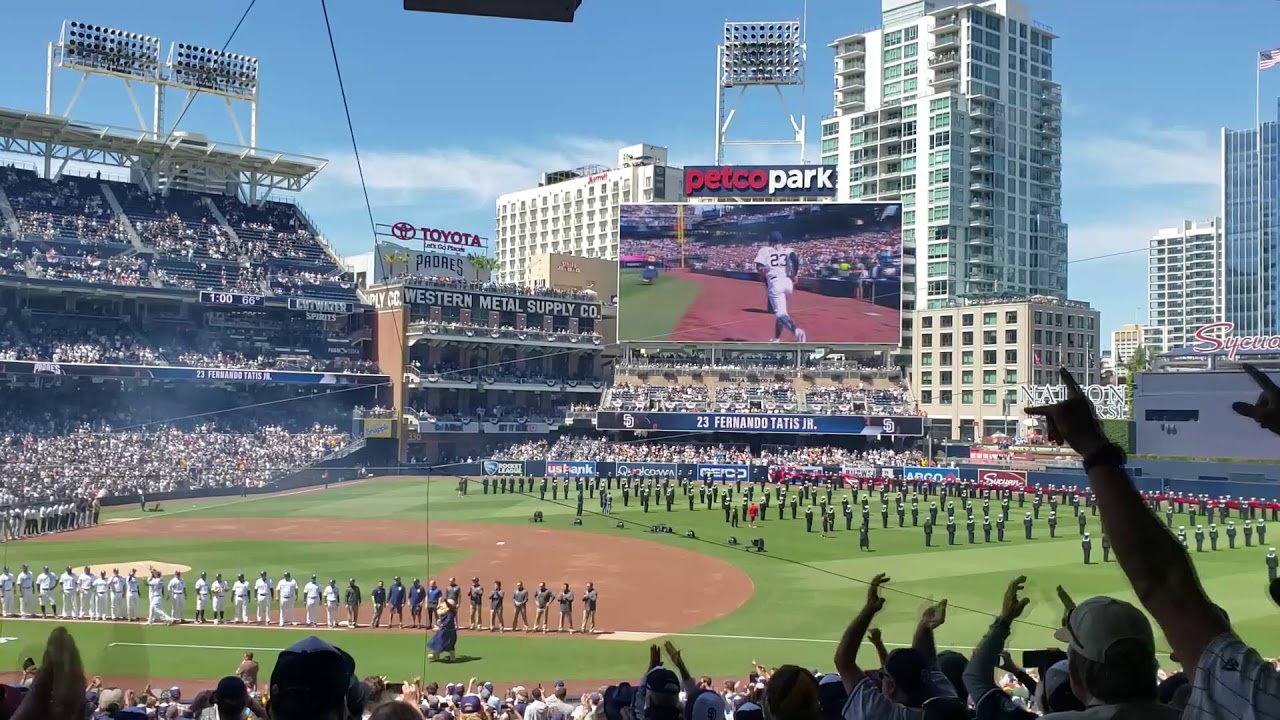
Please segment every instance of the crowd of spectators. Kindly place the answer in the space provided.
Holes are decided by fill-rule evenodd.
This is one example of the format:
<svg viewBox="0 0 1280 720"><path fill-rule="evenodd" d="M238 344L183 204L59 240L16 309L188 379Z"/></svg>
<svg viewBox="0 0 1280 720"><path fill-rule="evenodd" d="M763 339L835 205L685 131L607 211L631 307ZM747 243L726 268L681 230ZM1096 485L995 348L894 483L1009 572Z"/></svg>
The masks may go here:
<svg viewBox="0 0 1280 720"><path fill-rule="evenodd" d="M618 442L603 438L582 436L563 436L552 442L542 440L522 442L495 450L493 458L510 460L556 460L733 464L787 465L799 466L850 465L914 466L923 464L925 458L921 452L878 448L863 451L827 446L802 447L764 446L757 456L745 446L700 443Z"/></svg>
<svg viewBox="0 0 1280 720"><path fill-rule="evenodd" d="M57 436L36 436L20 432L4 434L0 450L0 506L23 500L165 492L182 489L235 487L255 489L322 460L346 444L349 437L332 426L317 426L300 433L269 425L246 433L225 432L210 423L186 431L174 427L112 432L79 431Z"/></svg>
<svg viewBox="0 0 1280 720"><path fill-rule="evenodd" d="M558 342L602 344L604 338L599 332L590 331L570 332L566 330L545 331L539 328L519 328L509 325L489 325L475 321L468 323L456 321L433 321L421 320L411 324L416 325L420 324L427 333L434 335L451 335L469 337L482 337L487 336L493 338L535 339Z"/></svg>
<svg viewBox="0 0 1280 720"><path fill-rule="evenodd" d="M71 240L90 245L106 243L128 243L128 236L122 224L94 183L83 178L63 177L59 183L47 183L38 179L33 172L9 167L0 174L0 185L14 210L22 237L48 241Z"/></svg>

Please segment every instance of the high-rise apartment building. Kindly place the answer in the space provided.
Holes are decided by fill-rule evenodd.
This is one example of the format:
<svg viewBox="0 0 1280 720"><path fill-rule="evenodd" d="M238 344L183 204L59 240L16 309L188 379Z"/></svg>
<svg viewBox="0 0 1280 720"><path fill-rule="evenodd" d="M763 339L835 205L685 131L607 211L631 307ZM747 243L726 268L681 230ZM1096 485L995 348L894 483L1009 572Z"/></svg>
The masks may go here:
<svg viewBox="0 0 1280 720"><path fill-rule="evenodd" d="M1113 359L1117 366L1122 367L1129 362L1139 347L1143 347L1144 339L1144 330L1141 324L1123 324L1121 327L1111 332L1111 343Z"/></svg>
<svg viewBox="0 0 1280 720"><path fill-rule="evenodd" d="M1223 224L1221 217L1203 221L1184 221L1180 226L1159 230L1149 241L1148 264L1148 319L1144 331L1143 343L1151 353L1158 354L1194 344L1192 337L1197 328L1224 319L1223 297L1224 255Z"/></svg>
<svg viewBox="0 0 1280 720"><path fill-rule="evenodd" d="M668 148L639 143L619 150L617 167L590 166L545 173L538 187L499 196L496 204L495 247L498 262L497 281L505 283L528 284L531 279L531 259L539 255L559 254L616 260L618 255L618 214L621 203L683 200L683 171L668 166Z"/></svg>
<svg viewBox="0 0 1280 720"><path fill-rule="evenodd" d="M1032 20L1028 8L1015 0L964 2L957 0L882 0L883 28L838 38L833 44L836 66L835 116L822 121L822 163L838 165L839 198L855 200L899 200L903 203L904 287L903 345L911 345L911 310L944 306L958 298L1032 294L1065 298L1067 291L1067 227L1061 218L1061 86L1053 80L1054 32Z"/></svg>
<svg viewBox="0 0 1280 720"><path fill-rule="evenodd" d="M1280 200L1280 122L1266 122L1254 130L1222 130L1222 211L1224 243L1224 261L1223 300L1225 320L1235 324L1234 332L1239 335L1259 335L1280 334L1280 214L1276 205ZM1259 134L1262 140L1259 152Z"/></svg>

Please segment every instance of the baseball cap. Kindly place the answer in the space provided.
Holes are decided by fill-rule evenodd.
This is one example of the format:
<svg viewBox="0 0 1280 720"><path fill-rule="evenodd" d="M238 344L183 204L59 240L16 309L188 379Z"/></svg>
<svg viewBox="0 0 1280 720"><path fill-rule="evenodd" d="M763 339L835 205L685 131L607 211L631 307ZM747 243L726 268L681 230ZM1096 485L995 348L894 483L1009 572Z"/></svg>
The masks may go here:
<svg viewBox="0 0 1280 720"><path fill-rule="evenodd" d="M604 693L604 710L607 720L621 720L621 709L630 707L634 701L635 689L628 683L621 683L617 685L607 687Z"/></svg>
<svg viewBox="0 0 1280 720"><path fill-rule="evenodd" d="M686 699L684 710L684 720L721 720L726 714L726 704L724 698L713 690L700 690L691 698Z"/></svg>
<svg viewBox="0 0 1280 720"><path fill-rule="evenodd" d="M1085 601L1072 610L1065 626L1055 633L1055 639L1068 644L1071 650L1094 662L1105 663L1108 652L1116 643L1127 640L1140 642L1154 653L1154 638L1151 626L1145 615L1130 603L1110 597L1098 596Z"/></svg>
<svg viewBox="0 0 1280 720"><path fill-rule="evenodd" d="M344 702L355 671L355 661L349 654L317 637L308 636L280 653L270 676L270 695L274 705L287 704L295 706L298 713L309 712L322 707L333 707Z"/></svg>
<svg viewBox="0 0 1280 720"><path fill-rule="evenodd" d="M764 720L764 715L762 707L752 702L744 702L734 713L733 720Z"/></svg>
<svg viewBox="0 0 1280 720"><path fill-rule="evenodd" d="M680 690L680 683L676 674L668 668L658 665L650 670L645 679L645 687L651 692L665 694L678 694Z"/></svg>
<svg viewBox="0 0 1280 720"><path fill-rule="evenodd" d="M241 706L247 705L248 697L247 687L241 678L234 676L226 676L219 681L214 694L214 702L228 704L235 704Z"/></svg>
<svg viewBox="0 0 1280 720"><path fill-rule="evenodd" d="M770 232L768 238L771 243L780 242L784 240L783 236L781 232L776 230Z"/></svg>
<svg viewBox="0 0 1280 720"><path fill-rule="evenodd" d="M481 701L479 697L475 695L467 695L462 698L459 704L461 712L466 713L477 713L480 711Z"/></svg>
<svg viewBox="0 0 1280 720"><path fill-rule="evenodd" d="M830 720L837 720L842 717L843 708L848 699L848 694L839 675L832 672L819 679L818 695L823 718Z"/></svg>
<svg viewBox="0 0 1280 720"><path fill-rule="evenodd" d="M928 664L923 654L913 648L899 648L889 652L882 671L891 678L897 687L905 693L908 699L907 705L919 708L927 698L929 669Z"/></svg>
<svg viewBox="0 0 1280 720"><path fill-rule="evenodd" d="M123 690L118 688L109 688L101 691L98 697L97 707L99 711L106 712L113 704L117 710L122 709L124 705L125 694Z"/></svg>

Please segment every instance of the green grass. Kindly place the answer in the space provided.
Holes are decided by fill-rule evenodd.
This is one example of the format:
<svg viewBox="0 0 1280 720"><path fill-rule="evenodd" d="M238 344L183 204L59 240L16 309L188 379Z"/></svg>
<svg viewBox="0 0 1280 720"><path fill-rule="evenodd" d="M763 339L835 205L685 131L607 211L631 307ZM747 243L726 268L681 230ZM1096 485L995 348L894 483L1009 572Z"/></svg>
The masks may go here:
<svg viewBox="0 0 1280 720"><path fill-rule="evenodd" d="M981 638L1010 578L1026 573L1031 607L1009 643L1014 648L1047 647L1061 612L1053 590L1061 582L1078 600L1100 593L1134 599L1116 563L1100 564L1100 548L1095 541L1093 565L1083 566L1076 526L1068 508L1060 508L1059 539L1050 540L1042 517L1032 542L1022 540L1021 514L1014 503L1005 543L978 544L967 545L962 525L957 546L947 548L945 531L934 533L934 548L924 548L921 528L899 528L891 513L889 529L881 529L877 503L872 500L872 553L858 552L855 532L839 531L833 540L806 533L803 519L778 521L775 507L757 530L728 528L719 509L689 511L680 493L674 511L641 512L635 501L608 518L587 515L581 528L572 527L573 508L529 496L481 494L478 482L469 497L458 498L451 483L403 479L280 498L235 499L167 506L169 516L192 522L221 517L293 518L312 517L441 520L525 525L528 514L542 509L548 528L588 533L617 534L696 550L737 564L753 578L756 591L737 612L675 638L696 673L740 675L750 660L829 667L836 639L865 596L864 581L880 571L892 575L887 607L878 620L888 642L906 642L925 599L949 598L951 610L938 642L968 650ZM359 577L367 591L377 579L431 573L460 560L464 554L428 545L428 537L377 546L351 541L280 543L241 538L196 541L156 538L87 543L37 542L5 545L7 564L57 565L148 559L182 563L211 572L314 572L324 577ZM231 670L243 649L257 648L264 664L302 632L229 628L179 628L76 625L73 629L91 671L171 677L212 678ZM498 681L635 678L645 660L642 644L598 639L464 636L459 650L476 659L449 670L434 665L429 672L443 682L478 676ZM1280 635L1265 589L1264 547L1243 548L1242 536L1237 549L1192 555L1209 593L1230 612L1235 627L1266 655L1280 654ZM412 675L422 673L424 636L415 634L336 633L331 636L357 658L361 674ZM8 621L0 629L12 659L36 653L50 625ZM680 605L679 584L707 580L681 577L677 566L670 588L651 588L656 607ZM765 538L768 553L755 554L723 544L729 535ZM678 531L672 536L651 536L636 525L617 531L617 518L644 525L666 521ZM601 597L601 625L608 626L609 597ZM1089 529L1097 539L1098 518L1089 516ZM686 530L695 530L698 540L681 537Z"/></svg>
<svg viewBox="0 0 1280 720"><path fill-rule="evenodd" d="M620 271L619 284L619 316L620 340L658 340L670 337L687 310L696 299L701 288L699 284L664 271L659 273L652 285L644 285L642 278L642 269L625 269Z"/></svg>

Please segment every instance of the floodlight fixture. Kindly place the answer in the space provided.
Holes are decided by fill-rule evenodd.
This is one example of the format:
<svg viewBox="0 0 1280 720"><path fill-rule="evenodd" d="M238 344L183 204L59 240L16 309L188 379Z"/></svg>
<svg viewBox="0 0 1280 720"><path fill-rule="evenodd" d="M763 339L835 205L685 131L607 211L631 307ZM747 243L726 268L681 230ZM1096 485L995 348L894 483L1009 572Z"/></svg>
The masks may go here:
<svg viewBox="0 0 1280 720"><path fill-rule="evenodd" d="M803 85L804 48L800 21L778 22L733 22L725 24L721 58L721 85L726 88L754 85Z"/></svg>
<svg viewBox="0 0 1280 720"><path fill-rule="evenodd" d="M157 38L94 24L68 20L63 23L62 33L54 48L57 65L63 68L88 72L107 73L124 77L151 80L158 75L160 67L160 42Z"/></svg>
<svg viewBox="0 0 1280 720"><path fill-rule="evenodd" d="M251 98L257 96L259 77L258 58L201 46L178 42L171 46L168 63L171 83L175 86L241 98Z"/></svg>
<svg viewBox="0 0 1280 720"><path fill-rule="evenodd" d="M583 0L404 0L403 6L406 11L441 13L517 19L571 23Z"/></svg>

